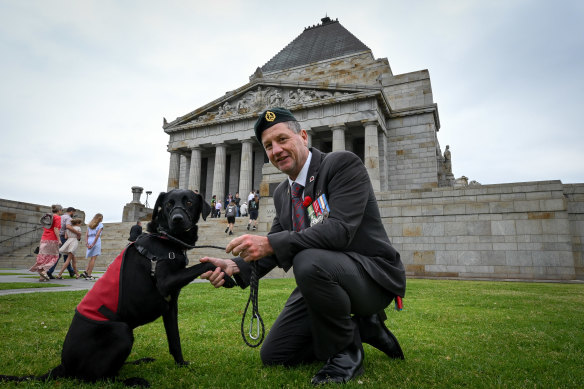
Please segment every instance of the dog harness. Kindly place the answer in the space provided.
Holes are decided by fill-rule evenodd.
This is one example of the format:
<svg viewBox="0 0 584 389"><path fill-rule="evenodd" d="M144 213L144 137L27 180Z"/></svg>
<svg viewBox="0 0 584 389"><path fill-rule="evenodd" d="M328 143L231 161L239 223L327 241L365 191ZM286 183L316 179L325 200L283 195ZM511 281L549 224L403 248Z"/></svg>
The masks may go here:
<svg viewBox="0 0 584 389"><path fill-rule="evenodd" d="M91 289L85 296L79 304L76 309L84 317L97 321L106 321L114 319L110 313L114 313L118 310L120 286L120 275L123 258L127 250L127 247L115 258L114 262L110 264L106 272L98 280Z"/></svg>

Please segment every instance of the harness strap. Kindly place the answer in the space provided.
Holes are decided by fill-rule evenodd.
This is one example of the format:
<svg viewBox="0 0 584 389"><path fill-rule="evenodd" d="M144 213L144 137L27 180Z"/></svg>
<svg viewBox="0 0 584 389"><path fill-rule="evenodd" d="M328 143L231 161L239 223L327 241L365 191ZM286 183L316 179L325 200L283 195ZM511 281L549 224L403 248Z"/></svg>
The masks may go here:
<svg viewBox="0 0 584 389"><path fill-rule="evenodd" d="M104 305L102 305L98 310L98 312L105 316L108 320L113 321L120 321L120 316Z"/></svg>

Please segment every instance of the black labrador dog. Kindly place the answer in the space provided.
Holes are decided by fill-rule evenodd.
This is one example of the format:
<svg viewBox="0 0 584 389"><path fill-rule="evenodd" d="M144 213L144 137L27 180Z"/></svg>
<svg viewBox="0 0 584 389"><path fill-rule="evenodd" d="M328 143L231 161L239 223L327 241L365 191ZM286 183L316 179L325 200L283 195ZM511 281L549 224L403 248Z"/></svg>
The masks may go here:
<svg viewBox="0 0 584 389"><path fill-rule="evenodd" d="M77 307L63 345L61 364L39 379L69 377L89 381L114 378L130 354L134 340L133 329L153 321L162 315L171 354L178 365L186 364L182 355L177 316L178 312L177 301L181 289L203 273L216 267L206 262L189 267L185 249L192 248L197 240L197 223L200 216L205 220L211 209L201 196L189 190L172 190L167 193L161 193L157 199L153 212L152 220L147 227L148 234L142 234L133 244L129 244L107 269ZM148 382L140 378L132 378L124 381L128 385L148 386ZM26 377L14 377L0 376L0 379L21 380ZM226 285L231 288L236 283L226 276Z"/></svg>

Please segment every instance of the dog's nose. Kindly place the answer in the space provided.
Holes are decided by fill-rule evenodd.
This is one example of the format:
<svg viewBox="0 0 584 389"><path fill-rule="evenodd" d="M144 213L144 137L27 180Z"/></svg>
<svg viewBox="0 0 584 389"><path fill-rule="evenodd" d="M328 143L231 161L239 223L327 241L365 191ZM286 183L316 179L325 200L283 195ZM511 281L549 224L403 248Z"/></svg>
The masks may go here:
<svg viewBox="0 0 584 389"><path fill-rule="evenodd" d="M183 223L184 221L184 219L182 215L180 214L176 214L172 216L172 220L173 224L179 224L179 225Z"/></svg>

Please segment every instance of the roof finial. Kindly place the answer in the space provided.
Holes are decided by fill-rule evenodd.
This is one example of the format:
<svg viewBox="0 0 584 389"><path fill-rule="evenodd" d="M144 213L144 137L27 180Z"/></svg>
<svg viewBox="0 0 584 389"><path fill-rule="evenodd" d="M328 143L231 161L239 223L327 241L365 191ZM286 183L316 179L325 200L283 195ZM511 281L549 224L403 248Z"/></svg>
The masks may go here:
<svg viewBox="0 0 584 389"><path fill-rule="evenodd" d="M327 15L326 13L325 16L325 17L321 19L321 20L323 24L323 25L327 23L330 23L331 21L331 20Z"/></svg>

